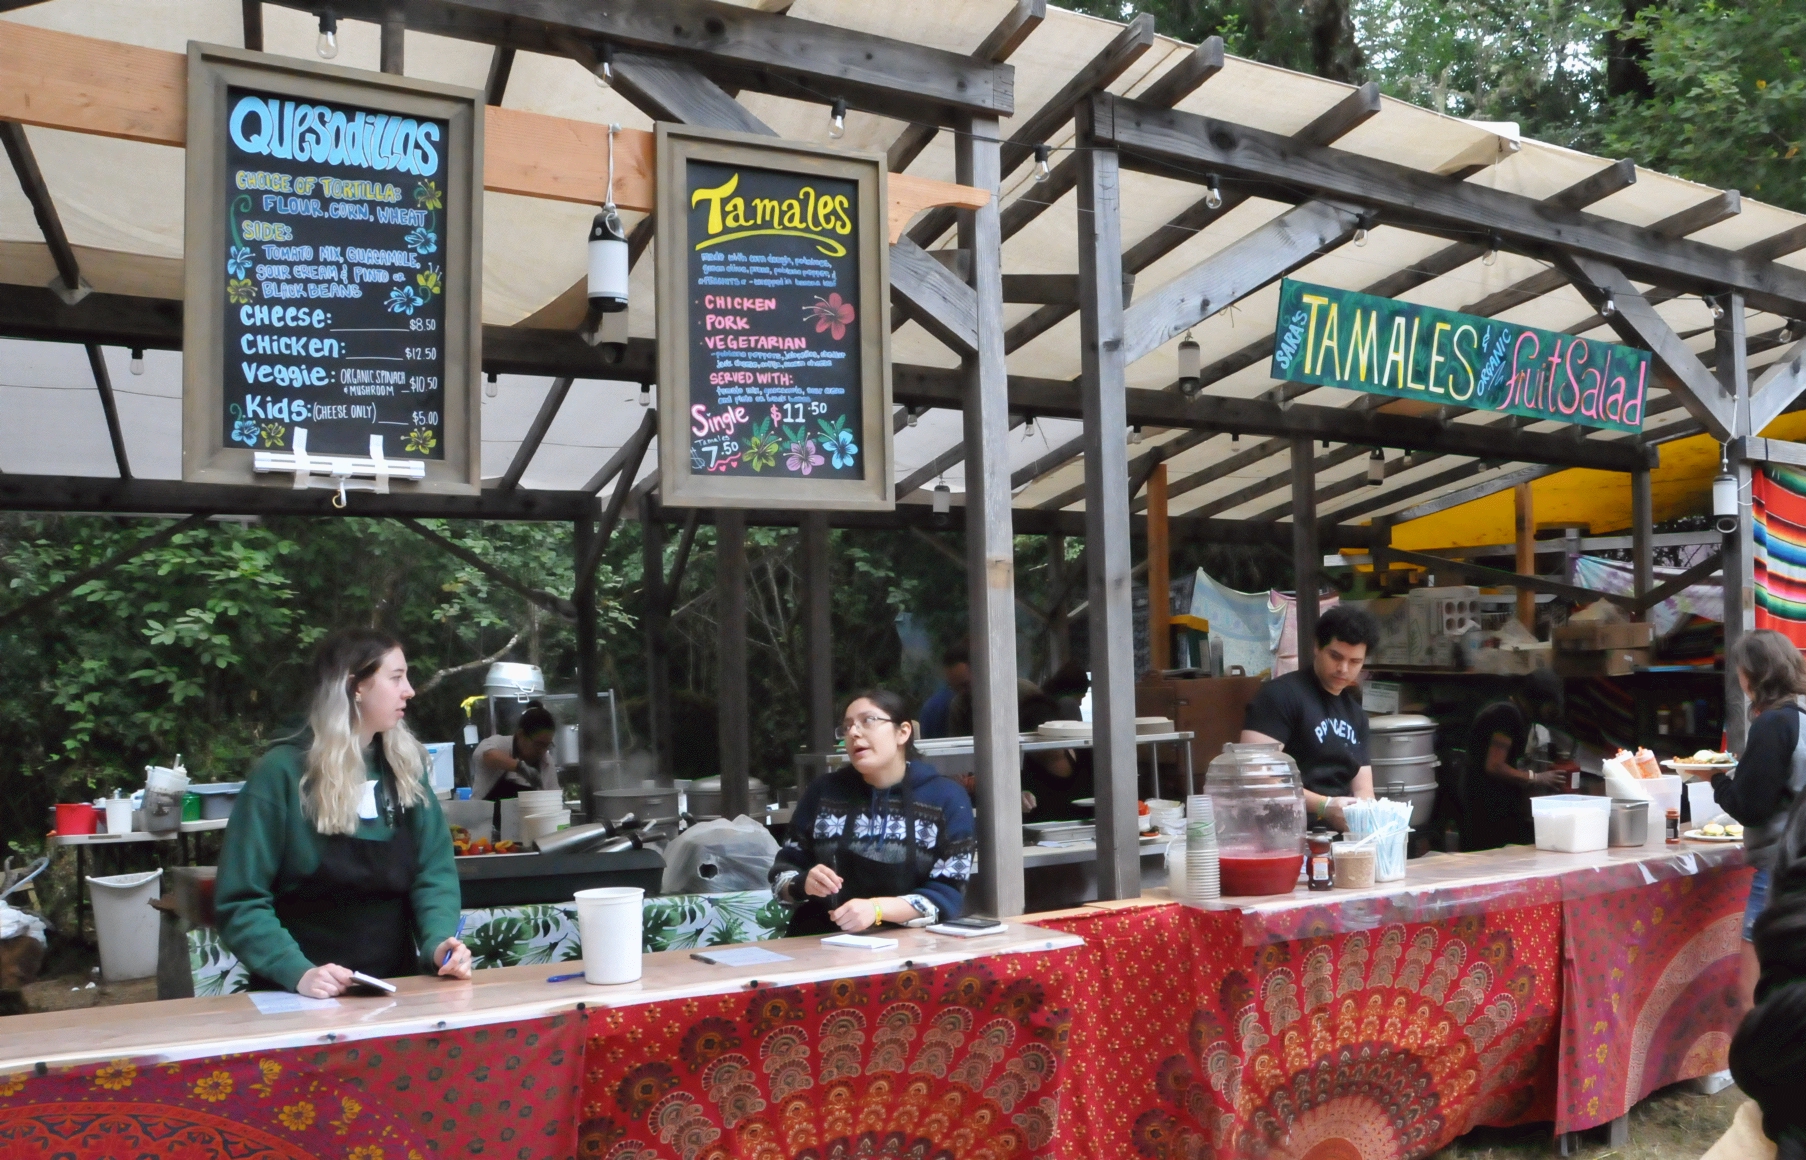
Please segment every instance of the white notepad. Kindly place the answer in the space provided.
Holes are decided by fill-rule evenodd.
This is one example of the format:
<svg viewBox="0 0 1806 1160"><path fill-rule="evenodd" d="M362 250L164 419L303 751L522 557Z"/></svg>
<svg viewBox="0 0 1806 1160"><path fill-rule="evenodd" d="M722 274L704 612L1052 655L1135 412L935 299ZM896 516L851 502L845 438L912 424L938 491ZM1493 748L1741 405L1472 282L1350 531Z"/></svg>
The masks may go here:
<svg viewBox="0 0 1806 1160"><path fill-rule="evenodd" d="M249 997L261 1014L275 1014L326 1009L340 1007L339 1000L331 998L321 999L302 996L291 992L263 991L249 992Z"/></svg>
<svg viewBox="0 0 1806 1160"><path fill-rule="evenodd" d="M822 938L822 945L846 948L876 951L894 949L899 946L899 941L894 938L848 934L840 934Z"/></svg>
<svg viewBox="0 0 1806 1160"><path fill-rule="evenodd" d="M741 946L737 947L716 948L692 953L692 958L709 964L731 966L749 966L784 961L791 961L792 957L757 946Z"/></svg>

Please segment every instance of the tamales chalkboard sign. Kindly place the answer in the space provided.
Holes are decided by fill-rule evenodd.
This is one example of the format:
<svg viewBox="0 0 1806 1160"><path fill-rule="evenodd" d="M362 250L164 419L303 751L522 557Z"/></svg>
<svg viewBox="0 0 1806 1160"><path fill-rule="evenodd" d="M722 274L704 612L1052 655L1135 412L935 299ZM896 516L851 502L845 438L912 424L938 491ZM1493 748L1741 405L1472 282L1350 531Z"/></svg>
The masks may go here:
<svg viewBox="0 0 1806 1160"><path fill-rule="evenodd" d="M658 284L661 494L666 505L868 510L892 508L887 245L883 160L748 135L658 126Z"/></svg>
<svg viewBox="0 0 1806 1160"><path fill-rule="evenodd" d="M475 492L479 485L477 378L480 366L480 93L394 77L193 44L190 50L184 472L187 479L240 482L255 478L292 487L294 475L254 473L255 452L303 453L305 457L382 460L423 468L422 490Z"/></svg>

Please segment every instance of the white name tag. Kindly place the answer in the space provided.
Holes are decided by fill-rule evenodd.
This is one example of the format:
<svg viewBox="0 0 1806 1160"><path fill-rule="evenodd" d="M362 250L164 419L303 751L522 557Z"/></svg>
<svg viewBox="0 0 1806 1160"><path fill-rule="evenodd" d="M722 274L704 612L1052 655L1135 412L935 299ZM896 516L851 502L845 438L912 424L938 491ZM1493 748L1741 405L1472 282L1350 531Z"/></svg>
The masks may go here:
<svg viewBox="0 0 1806 1160"><path fill-rule="evenodd" d="M368 820L375 819L378 815L375 789L377 784L372 781L366 781L363 786L358 809L359 818Z"/></svg>

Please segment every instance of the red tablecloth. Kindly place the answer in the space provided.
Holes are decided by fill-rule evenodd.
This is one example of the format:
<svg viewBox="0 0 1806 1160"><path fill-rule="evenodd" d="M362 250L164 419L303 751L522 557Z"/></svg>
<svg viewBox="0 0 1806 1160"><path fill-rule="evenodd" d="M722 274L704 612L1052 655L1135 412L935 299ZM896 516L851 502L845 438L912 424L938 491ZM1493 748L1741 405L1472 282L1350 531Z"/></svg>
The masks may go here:
<svg viewBox="0 0 1806 1160"><path fill-rule="evenodd" d="M783 1160L867 1155L982 1160L1045 1155L1055 1135L1070 1022L1067 991L1074 950L1006 955L943 967L596 1011L590 1019L579 1155L607 1160Z"/></svg>

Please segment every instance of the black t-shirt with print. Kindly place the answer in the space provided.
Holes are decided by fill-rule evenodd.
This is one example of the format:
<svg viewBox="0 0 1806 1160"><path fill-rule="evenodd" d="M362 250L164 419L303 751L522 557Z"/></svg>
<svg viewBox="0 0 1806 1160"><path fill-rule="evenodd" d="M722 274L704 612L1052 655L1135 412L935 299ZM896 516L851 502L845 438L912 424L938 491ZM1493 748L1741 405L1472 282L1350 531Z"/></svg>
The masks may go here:
<svg viewBox="0 0 1806 1160"><path fill-rule="evenodd" d="M1276 738L1298 765L1305 789L1328 796L1349 796L1352 792L1352 783L1359 770L1369 763L1368 721L1359 699L1359 685L1352 685L1333 698L1322 688L1313 671L1299 670L1266 682L1246 709L1244 728Z"/></svg>

